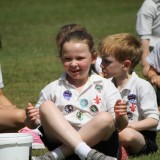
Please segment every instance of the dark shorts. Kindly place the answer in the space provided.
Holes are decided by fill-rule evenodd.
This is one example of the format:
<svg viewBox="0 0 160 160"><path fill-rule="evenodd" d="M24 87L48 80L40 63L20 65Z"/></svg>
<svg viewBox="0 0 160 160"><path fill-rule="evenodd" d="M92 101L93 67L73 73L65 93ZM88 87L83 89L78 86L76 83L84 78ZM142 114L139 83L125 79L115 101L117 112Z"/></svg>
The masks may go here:
<svg viewBox="0 0 160 160"><path fill-rule="evenodd" d="M144 147L142 149L138 154L132 154L128 153L132 156L138 156L143 154L145 155L156 152L158 150L158 146L156 142L156 140L157 132L155 131L141 131L140 133L143 135L146 143Z"/></svg>
<svg viewBox="0 0 160 160"><path fill-rule="evenodd" d="M95 146L93 148L99 151L100 152L104 153L104 154L109 156L116 157L118 156L119 147L118 136L118 132L116 131L114 131L112 135L108 141L105 141L101 142ZM39 129L43 136L42 135L41 139L46 147L47 147L49 151L51 151L55 149L56 148L62 144L58 144L52 143L48 140L47 139L46 137L42 126L40 126ZM71 155L73 156L69 156L66 160L79 160L79 158L75 155Z"/></svg>
<svg viewBox="0 0 160 160"><path fill-rule="evenodd" d="M156 89L156 93L158 106L160 106L160 88L157 87Z"/></svg>

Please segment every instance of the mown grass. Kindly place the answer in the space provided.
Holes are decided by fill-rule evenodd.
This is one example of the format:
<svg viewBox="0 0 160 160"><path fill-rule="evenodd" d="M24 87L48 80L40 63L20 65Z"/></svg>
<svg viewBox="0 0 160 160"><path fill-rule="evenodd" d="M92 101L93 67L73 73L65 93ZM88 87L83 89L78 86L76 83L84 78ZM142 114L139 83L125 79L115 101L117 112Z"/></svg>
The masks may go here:
<svg viewBox="0 0 160 160"><path fill-rule="evenodd" d="M70 23L78 23L84 25L94 37L96 46L103 37L107 35L122 32L129 32L136 36L137 36L135 29L136 14L143 1L141 0L126 0L128 1L120 0L89 0L85 1L77 0L63 0L59 1L53 0L28 0L24 1L18 0L10 1L12 0L7 0L3 1L0 1L0 34L4 48L0 52L0 61L2 68L5 87L4 90L7 96L16 104L21 108L25 108L28 102L32 102L34 104L37 102L40 90L48 83L58 78L63 69L59 59L55 44L55 37L61 26ZM160 155L159 150L157 153L146 156L141 156L137 158L129 158L132 159L145 160L149 159L158 160ZM48 150L33 151L33 155L40 155ZM136 68L137 73L142 77L140 64ZM159 134L157 140L160 146L160 137Z"/></svg>

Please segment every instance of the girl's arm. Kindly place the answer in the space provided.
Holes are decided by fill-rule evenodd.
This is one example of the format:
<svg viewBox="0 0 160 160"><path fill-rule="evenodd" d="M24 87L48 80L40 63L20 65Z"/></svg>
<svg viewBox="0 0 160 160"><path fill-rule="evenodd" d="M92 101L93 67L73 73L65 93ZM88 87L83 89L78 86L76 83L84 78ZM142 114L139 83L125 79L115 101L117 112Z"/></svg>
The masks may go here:
<svg viewBox="0 0 160 160"><path fill-rule="evenodd" d="M35 106L34 106L30 103L29 103L27 108L26 109L26 118L25 122L26 126L27 126L32 129L36 128L37 127L41 124L39 113L39 109L35 108Z"/></svg>

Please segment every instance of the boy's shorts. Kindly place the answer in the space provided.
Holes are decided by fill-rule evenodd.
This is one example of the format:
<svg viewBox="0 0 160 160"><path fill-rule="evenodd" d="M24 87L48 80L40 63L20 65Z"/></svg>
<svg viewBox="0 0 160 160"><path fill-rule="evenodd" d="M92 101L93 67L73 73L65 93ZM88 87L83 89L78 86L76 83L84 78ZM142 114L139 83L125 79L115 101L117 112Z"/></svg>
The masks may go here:
<svg viewBox="0 0 160 160"><path fill-rule="evenodd" d="M138 154L135 154L129 153L129 155L134 156L138 156L143 154L146 155L150 153L153 153L157 151L158 150L158 146L156 142L156 138L157 132L155 131L141 131L140 133L143 135L146 143L144 147L142 149Z"/></svg>
<svg viewBox="0 0 160 160"><path fill-rule="evenodd" d="M96 146L92 147L100 152L104 153L104 154L109 156L116 157L117 159L119 148L118 133L117 129L116 132L115 130L108 141L103 141L98 144ZM41 126L37 129L39 129L43 136L41 136L41 139L45 145L48 149L50 151L51 151L60 146L62 144L51 143L46 137L42 126ZM79 160L79 158L75 154L71 156L70 155L67 159L66 157L66 160Z"/></svg>

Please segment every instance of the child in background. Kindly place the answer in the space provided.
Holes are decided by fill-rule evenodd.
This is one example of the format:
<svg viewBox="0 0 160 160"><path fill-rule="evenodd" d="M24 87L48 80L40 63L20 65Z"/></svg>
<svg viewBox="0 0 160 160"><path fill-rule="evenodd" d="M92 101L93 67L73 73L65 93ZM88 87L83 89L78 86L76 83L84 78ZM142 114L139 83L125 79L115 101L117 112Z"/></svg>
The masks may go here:
<svg viewBox="0 0 160 160"><path fill-rule="evenodd" d="M120 131L127 126L128 120L126 114L126 106L124 102L120 100L121 97L118 91L111 82L92 72L90 68L95 61L95 55L94 42L92 36L85 31L76 31L70 33L65 36L61 44L61 47L59 51L59 55L63 64L65 71L58 80L54 81L45 87L41 92L40 98L36 105L36 108L30 104L27 109L27 116L26 123L30 126L37 126L41 123L43 127L45 135L54 145L54 150L46 154L39 157L32 157L33 160L41 160L46 158L47 160L64 159L75 152L81 160L89 159L94 160L108 160L116 159L105 155L105 151L110 149L105 147L98 151L90 148L104 140L103 144L111 138L115 131L115 121ZM113 146L112 150L114 150Z"/></svg>
<svg viewBox="0 0 160 160"><path fill-rule="evenodd" d="M158 106L160 112L160 43L158 43L155 47L153 51L148 55L146 60L150 66L150 68L147 74L147 77L150 82L154 85L156 86L156 91Z"/></svg>
<svg viewBox="0 0 160 160"><path fill-rule="evenodd" d="M105 78L113 77L112 81L119 91L124 101L128 102L127 112L129 120L129 124L126 128L119 132L119 138L120 144L126 148L130 155L134 155L147 154L157 151L158 147L156 141L156 131L151 131L158 125L159 119L159 114L157 106L156 95L154 89L151 84L147 81L143 79L138 77L138 76L134 71L135 66L140 62L142 51L141 45L140 41L133 36L129 34L125 33L121 33L105 37L99 45L99 53L102 58L102 64L101 64L103 72Z"/></svg>
<svg viewBox="0 0 160 160"><path fill-rule="evenodd" d="M153 49L157 43L160 43L160 9L159 11L160 5L160 1L158 0L144 0L137 14L136 29L137 32L140 37L142 45L142 49L143 49L141 60L142 68L142 74L146 77L150 66L149 65L146 60L146 58Z"/></svg>

